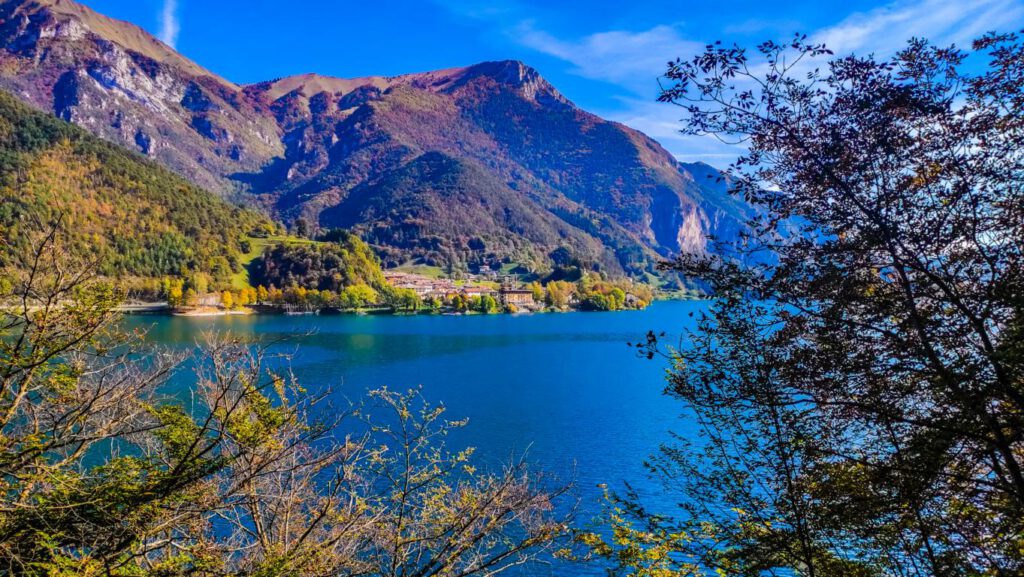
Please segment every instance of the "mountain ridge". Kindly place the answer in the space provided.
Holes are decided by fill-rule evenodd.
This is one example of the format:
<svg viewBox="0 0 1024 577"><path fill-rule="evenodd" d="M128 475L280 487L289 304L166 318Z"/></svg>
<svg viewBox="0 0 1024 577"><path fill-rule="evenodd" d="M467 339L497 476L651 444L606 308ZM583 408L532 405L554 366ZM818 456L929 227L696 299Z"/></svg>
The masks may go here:
<svg viewBox="0 0 1024 577"><path fill-rule="evenodd" d="M680 253L706 251L708 235L741 231L746 213L688 170L652 139L622 124L610 122L577 107L531 67L519 61L504 60L402 75L339 78L310 73L239 86L210 73L133 25L104 17L70 0L7 0L0 2L0 85L28 102L148 156L198 184L244 204L257 205L288 222L302 217L316 227L344 223L372 240L391 266L411 261L464 268L515 263L533 269L552 268L554 252L563 247L587 265L615 275L652 273L658 260ZM464 194L455 196L408 180L426 167L442 183L458 187ZM531 222L538 230L508 228L499 234L494 223ZM453 215L480 226L439 227ZM463 198L469 206L445 205L444 198ZM404 212L366 208L404 205ZM508 215L493 213L495 202L506 206ZM422 207L404 203L411 198L423 199ZM403 234L375 234L384 229Z"/></svg>

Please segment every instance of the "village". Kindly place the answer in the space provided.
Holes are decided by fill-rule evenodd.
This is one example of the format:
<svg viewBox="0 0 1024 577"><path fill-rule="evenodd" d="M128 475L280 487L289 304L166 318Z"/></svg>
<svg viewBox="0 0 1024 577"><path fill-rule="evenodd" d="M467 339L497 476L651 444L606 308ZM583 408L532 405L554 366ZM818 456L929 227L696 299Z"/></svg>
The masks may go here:
<svg viewBox="0 0 1024 577"><path fill-rule="evenodd" d="M215 316L231 314L332 314L348 312L360 314L460 314L527 313L547 311L612 311L644 308L654 300L654 292L649 286L626 279L608 280L599 277L585 276L576 282L553 280L543 284L537 280L525 284L512 276L474 276L458 280L424 275L406 271L384 271L378 285L354 284L339 291L308 289L294 284L285 288L260 286L220 291L198 291L181 279L165 279L162 291L164 302L130 304L123 307L124 312L137 313L169 312L180 316Z"/></svg>
<svg viewBox="0 0 1024 577"><path fill-rule="evenodd" d="M445 278L434 278L411 273L392 271L385 271L384 277L390 285L397 289L411 290L423 301L434 299L441 302L449 302L460 296L465 299L480 298L487 296L494 297L504 310L538 311L544 308L545 303L535 298L535 292L522 286L508 276L499 282L490 281L485 283L470 281L457 281Z"/></svg>

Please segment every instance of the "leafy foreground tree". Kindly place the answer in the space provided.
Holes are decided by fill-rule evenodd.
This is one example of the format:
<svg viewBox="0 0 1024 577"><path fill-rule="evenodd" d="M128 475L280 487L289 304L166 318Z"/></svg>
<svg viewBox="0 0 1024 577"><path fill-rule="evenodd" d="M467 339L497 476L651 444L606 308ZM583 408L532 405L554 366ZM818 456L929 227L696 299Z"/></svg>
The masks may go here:
<svg viewBox="0 0 1024 577"><path fill-rule="evenodd" d="M690 134L710 134L745 143L749 152L728 171L733 191L766 208L740 246L719 247L727 258L683 258L671 266L689 276L706 279L717 300L679 348L665 348L652 333L641 352L668 354L675 364L667 390L685 403L698 436L666 447L650 464L682 504L671 517L646 510L634 495L613 501L613 536L587 535L584 540L630 575L1006 576L1024 573L1024 276L1021 269L1024 238L1024 49L1015 35L989 35L967 52L914 40L893 59L832 58L822 70L813 67L831 53L798 37L789 45L763 44L756 59L742 49L711 46L696 59L671 63L661 100L681 106Z"/></svg>
<svg viewBox="0 0 1024 577"><path fill-rule="evenodd" d="M416 392L377 391L367 403L340 414L318 408L324 399L306 394L291 376L269 370L264 351L229 340L211 338L194 359L195 385L188 403L167 395L163 386L185 357L147 347L143 336L118 330L115 292L92 279L90 263L68 262L55 227L37 244L40 248L13 268L4 285L0 357L0 572L11 575L296 575L463 576L496 574L512 566L535 561L565 533L565 519L554 514L552 503L565 489L545 489L546 482L518 462L495 474L478 473L470 464L471 451L451 452L444 447L447 433L465 423L444 420L443 409L427 405Z"/></svg>

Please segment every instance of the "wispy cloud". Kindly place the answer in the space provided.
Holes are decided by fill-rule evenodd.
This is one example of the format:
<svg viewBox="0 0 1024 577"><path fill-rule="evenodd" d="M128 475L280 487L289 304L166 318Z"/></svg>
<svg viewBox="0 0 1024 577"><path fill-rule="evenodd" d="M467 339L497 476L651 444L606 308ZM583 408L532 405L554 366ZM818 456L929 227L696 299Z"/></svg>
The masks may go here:
<svg viewBox="0 0 1024 577"><path fill-rule="evenodd" d="M574 68L572 72L582 77L609 82L628 89L633 93L648 96L654 93L657 86L654 80L666 70L668 57L674 54L691 53L701 48L702 44L686 40L671 26L657 26L648 30L636 32L617 30L600 32L575 40L564 40L536 27L533 21L523 21L509 33L520 43L532 49L561 59L572 64Z"/></svg>
<svg viewBox="0 0 1024 577"><path fill-rule="evenodd" d="M723 29L723 33L727 36L741 34L745 35L767 33L774 33L792 34L801 29L801 25L796 19L769 19L753 18L734 23L727 26Z"/></svg>
<svg viewBox="0 0 1024 577"><path fill-rule="evenodd" d="M177 0L164 0L159 17L160 25L160 40L175 49L180 29L180 23L177 12L178 8Z"/></svg>
<svg viewBox="0 0 1024 577"><path fill-rule="evenodd" d="M857 53L863 55L870 53L885 57L892 54L905 46L907 40L914 37L925 38L939 44L955 43L965 47L973 39L994 28L1012 29L1024 19L1024 3L1019 0L980 0L952 2L948 0L919 0L898 2L870 11L851 15L835 25L820 30L811 35L813 40L824 43L837 54Z"/></svg>

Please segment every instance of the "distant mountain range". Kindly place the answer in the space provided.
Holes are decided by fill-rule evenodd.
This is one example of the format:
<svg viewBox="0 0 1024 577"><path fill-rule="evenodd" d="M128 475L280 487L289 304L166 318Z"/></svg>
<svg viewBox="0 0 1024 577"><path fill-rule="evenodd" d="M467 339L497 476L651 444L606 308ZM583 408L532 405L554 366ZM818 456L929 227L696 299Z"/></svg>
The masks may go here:
<svg viewBox="0 0 1024 577"><path fill-rule="evenodd" d="M546 270L570 260L614 274L643 275L660 259L682 252L704 252L709 234L727 238L741 231L750 209L727 195L711 166L681 164L652 139L621 124L602 119L575 106L531 68L517 61L487 62L466 67L392 77L343 79L307 74L242 87L209 72L134 25L108 18L70 0L0 0L0 85L28 103L151 158L202 187L240 203L260 206L287 223L302 218L314 226L350 228L376 247L387 265L416 263L463 268L514 263L532 270Z"/></svg>

